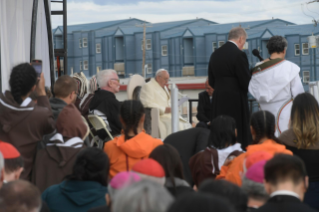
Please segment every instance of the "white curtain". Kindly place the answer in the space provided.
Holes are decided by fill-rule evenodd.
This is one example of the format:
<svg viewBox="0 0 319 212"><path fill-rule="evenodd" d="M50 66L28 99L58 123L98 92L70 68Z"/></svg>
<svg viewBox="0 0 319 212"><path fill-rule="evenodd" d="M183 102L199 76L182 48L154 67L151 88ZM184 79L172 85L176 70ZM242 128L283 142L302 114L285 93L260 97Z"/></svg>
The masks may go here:
<svg viewBox="0 0 319 212"><path fill-rule="evenodd" d="M30 62L30 44L31 30L32 12L33 0L0 0L0 18L1 58L1 69L2 91L9 89L9 79L12 68L16 65L23 62Z"/></svg>
<svg viewBox="0 0 319 212"><path fill-rule="evenodd" d="M30 61L30 50L31 30L32 16L33 0L0 0L0 22L1 68L1 73L2 91L9 90L9 79L12 68L17 64ZM43 1L39 0L37 21L36 54L36 59L43 59L43 70L47 86L50 86L50 75L49 62L48 41L44 5Z"/></svg>

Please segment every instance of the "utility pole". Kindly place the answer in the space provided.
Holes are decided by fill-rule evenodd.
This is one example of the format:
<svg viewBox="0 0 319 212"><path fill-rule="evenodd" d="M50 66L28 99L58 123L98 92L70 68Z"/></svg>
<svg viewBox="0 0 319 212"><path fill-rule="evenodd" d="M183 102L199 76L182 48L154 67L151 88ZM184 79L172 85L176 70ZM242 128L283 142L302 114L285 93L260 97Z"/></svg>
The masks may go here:
<svg viewBox="0 0 319 212"><path fill-rule="evenodd" d="M142 63L142 76L145 77L144 69L145 63L146 46L146 28L149 27L153 27L149 25L146 25L146 23L141 24L143 25L136 25L136 27L143 27L143 48L142 46L143 50Z"/></svg>

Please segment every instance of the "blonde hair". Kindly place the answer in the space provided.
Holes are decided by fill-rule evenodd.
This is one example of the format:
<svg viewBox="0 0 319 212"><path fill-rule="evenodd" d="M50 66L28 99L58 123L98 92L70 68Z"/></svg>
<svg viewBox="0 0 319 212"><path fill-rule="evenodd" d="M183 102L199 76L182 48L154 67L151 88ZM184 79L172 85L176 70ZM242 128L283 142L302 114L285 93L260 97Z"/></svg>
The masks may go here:
<svg viewBox="0 0 319 212"><path fill-rule="evenodd" d="M294 141L298 149L303 148L308 148L315 145L319 140L319 108L318 103L312 95L307 93L303 93L298 95L294 100L291 112L291 126L294 133L297 139Z"/></svg>

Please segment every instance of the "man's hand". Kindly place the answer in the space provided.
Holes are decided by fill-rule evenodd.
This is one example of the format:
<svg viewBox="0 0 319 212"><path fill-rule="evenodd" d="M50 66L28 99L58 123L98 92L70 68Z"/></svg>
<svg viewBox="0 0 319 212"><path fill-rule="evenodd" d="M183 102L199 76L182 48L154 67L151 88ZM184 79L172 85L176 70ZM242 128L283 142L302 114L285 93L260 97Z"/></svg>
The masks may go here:
<svg viewBox="0 0 319 212"><path fill-rule="evenodd" d="M170 107L166 107L165 112L166 113L171 113L171 108Z"/></svg>
<svg viewBox="0 0 319 212"><path fill-rule="evenodd" d="M43 71L40 76L40 78L38 78L38 81L36 87L36 91L39 97L40 96L46 96L45 87L45 81Z"/></svg>

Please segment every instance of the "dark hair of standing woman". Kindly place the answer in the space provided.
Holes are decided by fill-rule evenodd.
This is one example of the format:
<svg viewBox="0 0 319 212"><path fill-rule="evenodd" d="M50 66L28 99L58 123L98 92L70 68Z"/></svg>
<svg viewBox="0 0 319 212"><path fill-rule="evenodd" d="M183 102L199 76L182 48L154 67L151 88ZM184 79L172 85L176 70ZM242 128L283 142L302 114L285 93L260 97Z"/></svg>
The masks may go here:
<svg viewBox="0 0 319 212"><path fill-rule="evenodd" d="M174 187L175 187L175 182L174 177L182 179L184 179L182 162L180 158L180 156L178 152L174 147L169 144L165 144L157 147L153 150L149 157L155 160L160 164L161 164L164 169L166 174L166 178L170 178L172 182Z"/></svg>
<svg viewBox="0 0 319 212"><path fill-rule="evenodd" d="M256 134L256 136L252 144L257 144L259 143L261 139L266 138L271 139L277 142L278 143L282 143L276 138L275 133L275 118L273 114L267 111L259 111L254 113L253 113L251 117L251 126L255 132Z"/></svg>
<svg viewBox="0 0 319 212"><path fill-rule="evenodd" d="M136 136L138 134L137 130L140 120L145 113L144 107L140 101L134 100L127 100L123 102L121 107L120 110L120 116L124 124L123 128L125 139L126 140L130 139L131 137L128 135L131 130L133 131Z"/></svg>
<svg viewBox="0 0 319 212"><path fill-rule="evenodd" d="M22 104L22 97L26 96L31 90L34 85L36 85L37 81L37 75L35 70L30 64L26 63L22 63L14 67L10 75L9 84L11 89L11 93L14 99L18 104Z"/></svg>
<svg viewBox="0 0 319 212"><path fill-rule="evenodd" d="M291 112L291 125L294 133L297 139L296 146L299 148L307 148L313 145L319 141L319 106L316 100L311 94L307 93L303 93L298 95L294 100Z"/></svg>
<svg viewBox="0 0 319 212"><path fill-rule="evenodd" d="M227 147L236 143L236 132L235 134L236 128L236 123L234 119L228 116L221 115L223 116L219 116L212 121L211 124L211 130L208 142L208 147L212 146L218 149L222 149Z"/></svg>
<svg viewBox="0 0 319 212"><path fill-rule="evenodd" d="M99 183L104 186L107 186L108 182L109 166L109 160L108 156L100 149L91 147L83 150L78 153L76 160L74 164L72 174L66 177L67 180L88 181L94 181Z"/></svg>

